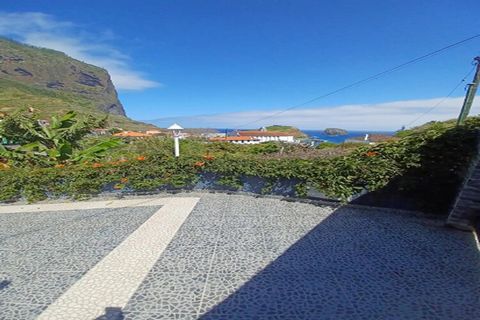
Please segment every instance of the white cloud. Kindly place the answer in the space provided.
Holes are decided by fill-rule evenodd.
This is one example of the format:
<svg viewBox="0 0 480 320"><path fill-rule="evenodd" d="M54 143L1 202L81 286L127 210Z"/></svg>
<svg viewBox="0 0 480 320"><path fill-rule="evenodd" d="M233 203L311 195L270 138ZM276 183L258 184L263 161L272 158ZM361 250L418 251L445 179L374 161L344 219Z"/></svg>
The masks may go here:
<svg viewBox="0 0 480 320"><path fill-rule="evenodd" d="M37 12L13 13L0 12L0 35L9 36L26 43L36 46L48 48L64 52L68 55L76 59L107 69L117 89L122 90L141 90L160 86L160 83L146 79L142 73L132 69L129 65L129 57L125 55L110 45L106 44L107 40L115 38L111 30L106 30L96 35L91 34L83 31L81 27L70 22L57 20L53 16Z"/></svg>
<svg viewBox="0 0 480 320"><path fill-rule="evenodd" d="M457 117L462 105L463 97L441 98L399 101L371 104L358 104L298 109L291 110L261 121L256 120L269 117L279 112L281 110L261 111L254 111L192 116L188 117L173 117L157 119L152 122L161 126L168 125L172 122L178 122L187 127L236 128L252 128L275 124L291 125L304 129L322 129L328 127L336 127L354 130L395 130L400 128L404 125L411 127L433 120L441 121ZM477 99L469 114L475 115L480 113L480 99ZM435 109L427 113L431 108L440 103Z"/></svg>

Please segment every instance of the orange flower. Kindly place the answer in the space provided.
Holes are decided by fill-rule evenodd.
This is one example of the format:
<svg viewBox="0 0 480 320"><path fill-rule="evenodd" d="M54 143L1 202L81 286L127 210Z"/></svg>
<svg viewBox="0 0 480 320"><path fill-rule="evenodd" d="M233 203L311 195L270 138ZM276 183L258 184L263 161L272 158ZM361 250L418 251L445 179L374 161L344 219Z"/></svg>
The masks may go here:
<svg viewBox="0 0 480 320"><path fill-rule="evenodd" d="M103 167L103 164L99 163L96 163L92 164L93 169L94 168L98 168Z"/></svg>
<svg viewBox="0 0 480 320"><path fill-rule="evenodd" d="M204 159L208 161L214 160L215 158L215 157L209 154L207 154L203 156Z"/></svg>
<svg viewBox="0 0 480 320"><path fill-rule="evenodd" d="M58 168L64 168L65 166L65 164L57 164L53 167Z"/></svg>
<svg viewBox="0 0 480 320"><path fill-rule="evenodd" d="M0 170L2 170L10 168L10 166L6 163L0 162Z"/></svg>
<svg viewBox="0 0 480 320"><path fill-rule="evenodd" d="M199 161L198 161L194 163L194 167L203 167L205 164L205 162Z"/></svg>
<svg viewBox="0 0 480 320"><path fill-rule="evenodd" d="M146 160L146 157L144 156L138 156L137 159L138 161L142 161Z"/></svg>
<svg viewBox="0 0 480 320"><path fill-rule="evenodd" d="M121 184L122 183L127 183L128 182L128 178L124 178L126 177L120 179Z"/></svg>
<svg viewBox="0 0 480 320"><path fill-rule="evenodd" d="M367 157L373 157L379 155L379 153L375 151L368 151L366 154Z"/></svg>

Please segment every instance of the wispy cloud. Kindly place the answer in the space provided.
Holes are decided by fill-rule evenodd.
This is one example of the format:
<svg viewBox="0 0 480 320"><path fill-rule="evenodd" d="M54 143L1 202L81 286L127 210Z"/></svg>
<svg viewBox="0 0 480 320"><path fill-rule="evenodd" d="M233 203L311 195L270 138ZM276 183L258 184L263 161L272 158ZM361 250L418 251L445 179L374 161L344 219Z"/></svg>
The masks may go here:
<svg viewBox="0 0 480 320"><path fill-rule="evenodd" d="M11 13L0 12L0 35L12 37L22 42L41 47L49 48L64 52L68 55L76 59L95 65L102 67L108 70L117 89L124 90L141 90L161 86L158 82L146 79L142 73L133 69L129 66L130 58L111 45L107 44L114 36L112 30L105 30L97 34L93 34L85 31L82 27L71 22L58 20L53 16L38 12L33 12Z"/></svg>
<svg viewBox="0 0 480 320"><path fill-rule="evenodd" d="M433 120L441 121L457 117L463 101L463 97L447 98L397 101L373 104L358 104L299 109L294 109L264 120L256 121L262 118L272 116L280 110L262 111L254 111L183 117L160 118L151 122L161 126L166 126L174 122L178 122L183 125L189 127L233 128L257 127L276 124L292 125L304 129L320 129L328 127L338 127L353 130L396 130L405 125L414 126ZM480 100L476 100L470 114L480 114ZM438 102L443 102L433 110L429 112Z"/></svg>

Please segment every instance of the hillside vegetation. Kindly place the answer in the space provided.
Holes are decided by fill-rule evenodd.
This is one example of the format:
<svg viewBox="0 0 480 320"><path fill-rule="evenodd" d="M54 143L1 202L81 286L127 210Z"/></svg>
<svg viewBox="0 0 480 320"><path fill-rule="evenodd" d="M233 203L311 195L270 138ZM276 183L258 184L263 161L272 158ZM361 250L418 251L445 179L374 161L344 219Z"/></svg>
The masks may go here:
<svg viewBox="0 0 480 320"><path fill-rule="evenodd" d="M307 136L299 129L292 126L278 125L274 125L266 127L267 131L278 132L287 133L292 135L296 138L306 138Z"/></svg>

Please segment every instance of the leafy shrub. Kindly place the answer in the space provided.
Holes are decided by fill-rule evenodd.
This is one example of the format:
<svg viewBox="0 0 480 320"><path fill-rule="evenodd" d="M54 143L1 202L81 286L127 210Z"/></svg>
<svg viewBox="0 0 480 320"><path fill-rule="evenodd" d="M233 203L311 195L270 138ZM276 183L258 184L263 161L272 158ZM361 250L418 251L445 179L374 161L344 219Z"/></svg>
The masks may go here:
<svg viewBox="0 0 480 320"><path fill-rule="evenodd" d="M263 143L254 145L250 145L249 151L253 154L268 154L278 152L281 148L280 144L273 142L265 142L267 143Z"/></svg>
<svg viewBox="0 0 480 320"><path fill-rule="evenodd" d="M303 159L293 158L279 159L264 157L262 152L269 152L278 146L274 144L260 145L256 148L220 143L208 143L198 140L181 140L181 158L172 157L172 139L156 138L133 142L110 152L103 162L76 163L44 168L34 165L0 169L0 201L14 200L23 197L32 202L49 197L65 196L75 198L82 198L97 194L105 190L134 190L141 191L189 187L197 181L200 173L212 173L219 177L221 183L237 189L242 187L242 177L247 176L261 177L267 181L264 189L267 193L278 180L291 179L297 182L296 191L298 196L305 196L310 188L314 188L326 194L346 201L353 195L365 189L371 191L397 193L414 200L420 210L440 212L451 205L468 166L476 151L480 118L472 117L462 126L457 127L450 123L438 123L413 130L399 140L373 145L356 146L350 153L332 158L315 158Z"/></svg>
<svg viewBox="0 0 480 320"><path fill-rule="evenodd" d="M319 149L332 148L337 147L337 144L330 142L320 142L322 143L318 144L316 148Z"/></svg>
<svg viewBox="0 0 480 320"><path fill-rule="evenodd" d="M87 160L98 159L105 155L109 150L120 145L121 141L117 139L110 139L101 141L94 145L82 149L81 144L82 139L90 133L93 128L101 127L105 124L106 118L98 121L91 116L84 119L78 119L76 112L70 111L60 117L53 116L48 124L42 125L35 113L29 112L18 113L5 117L0 123L0 136L7 140L14 141L20 145L12 149L0 145L0 158L5 159L14 164L23 164L27 163L45 166L49 166L60 163L68 162L75 162Z"/></svg>

